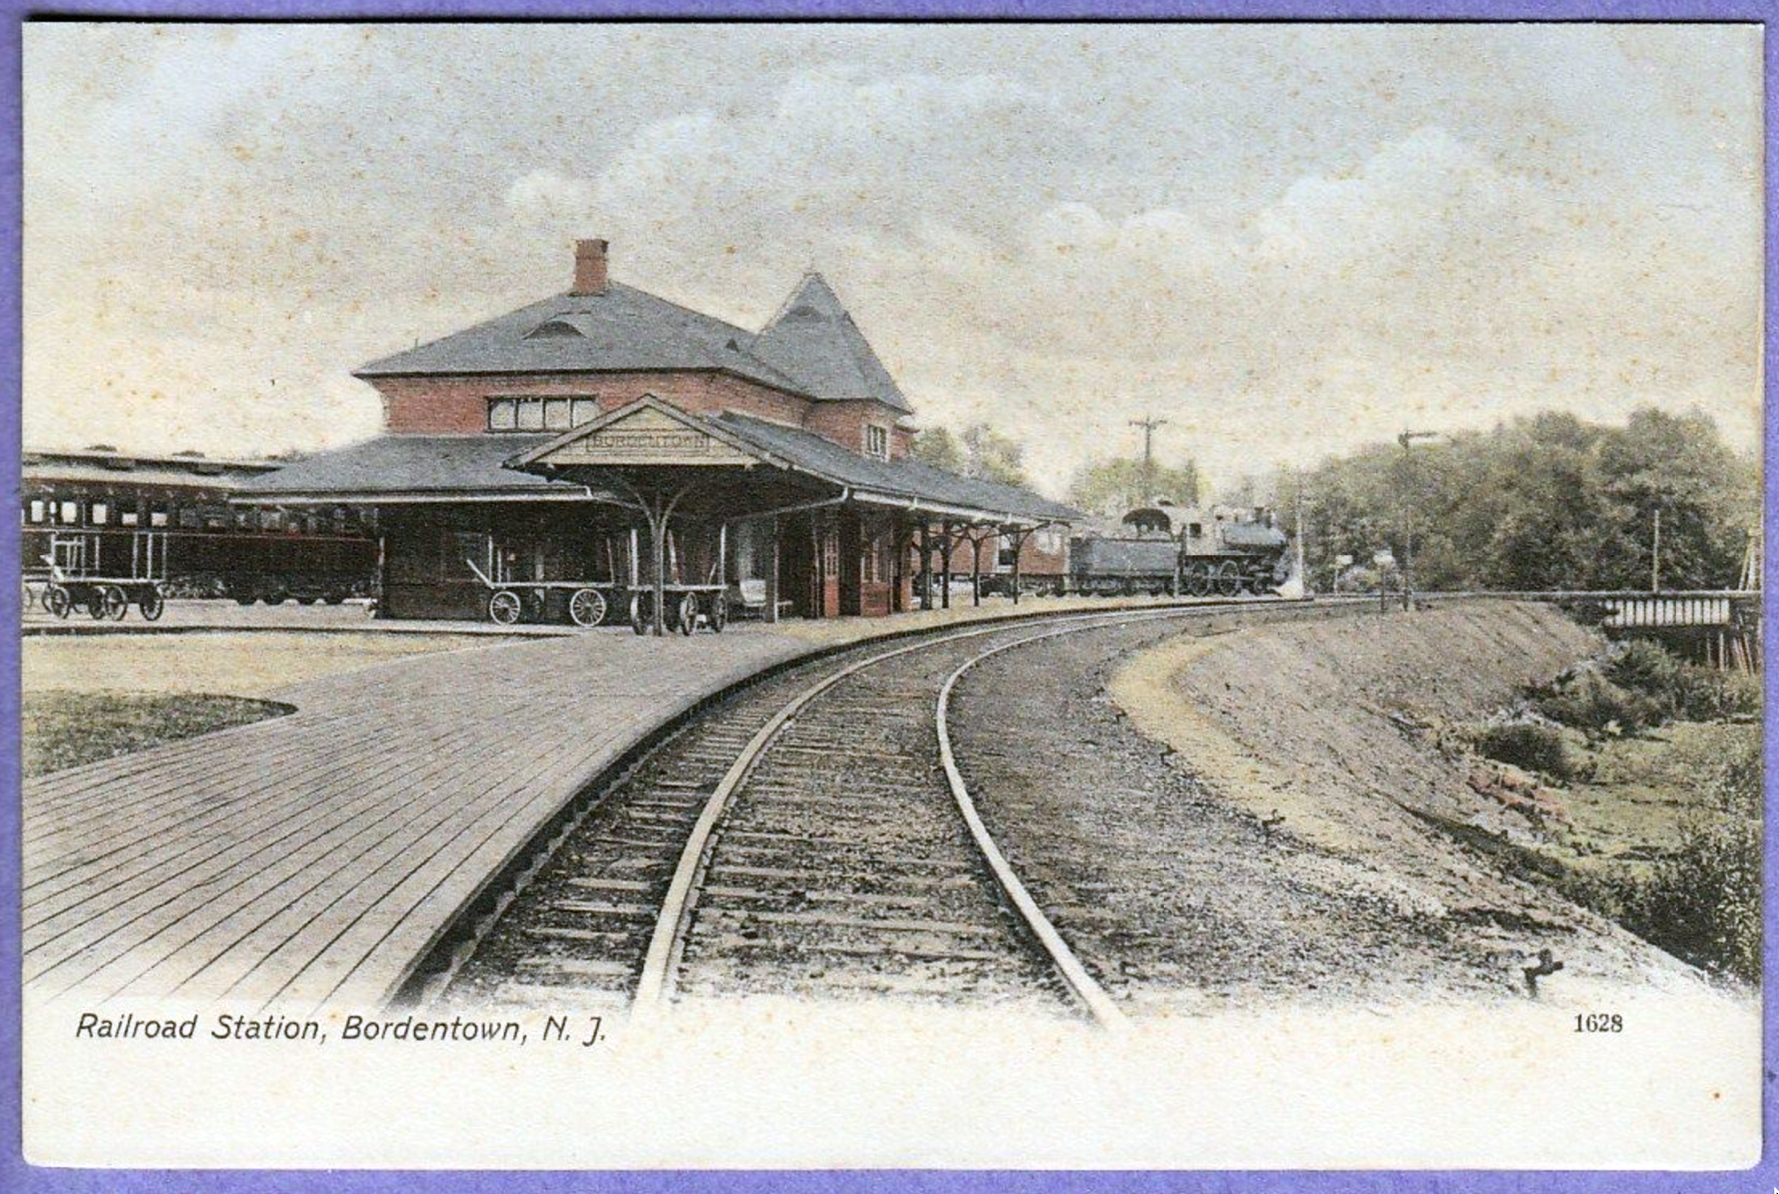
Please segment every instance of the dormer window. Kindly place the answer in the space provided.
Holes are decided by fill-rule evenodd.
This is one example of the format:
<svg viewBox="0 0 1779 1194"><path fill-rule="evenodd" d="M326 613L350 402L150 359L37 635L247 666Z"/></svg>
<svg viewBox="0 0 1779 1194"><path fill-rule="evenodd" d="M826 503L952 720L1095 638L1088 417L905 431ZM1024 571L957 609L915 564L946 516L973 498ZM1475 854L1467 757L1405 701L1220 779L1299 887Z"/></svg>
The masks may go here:
<svg viewBox="0 0 1779 1194"><path fill-rule="evenodd" d="M592 396L514 396L488 399L487 428L493 432L518 432L563 431L593 421L599 414L598 400Z"/></svg>
<svg viewBox="0 0 1779 1194"><path fill-rule="evenodd" d="M864 455L882 460L889 460L889 428L880 425L868 424L864 426Z"/></svg>
<svg viewBox="0 0 1779 1194"><path fill-rule="evenodd" d="M526 339L583 337L587 334L582 326L586 319L585 315L556 316L541 324L527 335Z"/></svg>

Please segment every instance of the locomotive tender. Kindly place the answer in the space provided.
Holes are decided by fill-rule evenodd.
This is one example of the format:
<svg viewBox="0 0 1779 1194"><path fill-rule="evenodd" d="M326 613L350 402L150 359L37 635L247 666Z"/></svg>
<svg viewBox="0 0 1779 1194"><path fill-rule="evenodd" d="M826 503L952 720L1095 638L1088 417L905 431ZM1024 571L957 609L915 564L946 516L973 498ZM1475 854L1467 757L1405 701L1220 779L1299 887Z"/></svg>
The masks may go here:
<svg viewBox="0 0 1779 1194"><path fill-rule="evenodd" d="M1109 595L1138 593L1236 596L1274 592L1286 578L1288 540L1267 509L1215 506L1206 510L1150 507L1130 511L1123 519L1120 534L1091 533L1071 540L1070 585L1076 593Z"/></svg>

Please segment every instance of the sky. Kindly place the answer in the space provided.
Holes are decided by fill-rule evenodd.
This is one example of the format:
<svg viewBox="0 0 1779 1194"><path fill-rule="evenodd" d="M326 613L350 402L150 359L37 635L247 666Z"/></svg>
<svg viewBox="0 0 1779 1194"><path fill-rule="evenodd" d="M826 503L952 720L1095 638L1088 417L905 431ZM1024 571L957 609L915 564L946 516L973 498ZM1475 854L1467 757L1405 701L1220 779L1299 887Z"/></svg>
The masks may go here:
<svg viewBox="0 0 1779 1194"><path fill-rule="evenodd" d="M987 422L1023 441L1035 485L1057 496L1085 460L1141 450L1134 418L1158 415L1157 457L1195 460L1215 482L1315 460L1411 429L1453 433L1551 407L1614 422L1642 404L1710 413L1737 447L1759 446L1761 278L1760 35L1756 26L1463 25L873 26L107 26L52 23L25 29L24 442L245 454L343 445L378 433L382 407L353 367L568 288L574 237L610 239L614 278L747 327L760 327L810 267L829 278L928 427Z"/></svg>

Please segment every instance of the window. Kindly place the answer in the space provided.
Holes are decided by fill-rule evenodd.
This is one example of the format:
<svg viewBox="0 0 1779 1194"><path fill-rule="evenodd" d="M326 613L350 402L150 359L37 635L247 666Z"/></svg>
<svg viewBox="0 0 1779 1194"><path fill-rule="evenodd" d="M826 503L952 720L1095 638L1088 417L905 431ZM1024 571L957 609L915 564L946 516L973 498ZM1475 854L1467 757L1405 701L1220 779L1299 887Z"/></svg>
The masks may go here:
<svg viewBox="0 0 1779 1194"><path fill-rule="evenodd" d="M119 510L120 524L125 527L137 527L139 523L139 511L131 506Z"/></svg>
<svg viewBox="0 0 1779 1194"><path fill-rule="evenodd" d="M28 519L31 523L43 523L47 518L48 514L46 503L41 499L33 499L29 502Z"/></svg>
<svg viewBox="0 0 1779 1194"><path fill-rule="evenodd" d="M178 526L183 529L200 529L203 524L203 513L199 508L186 506L179 509L178 514Z"/></svg>
<svg viewBox="0 0 1779 1194"><path fill-rule="evenodd" d="M884 426L867 424L864 429L864 451L867 456L887 460L889 456L889 430Z"/></svg>
<svg viewBox="0 0 1779 1194"><path fill-rule="evenodd" d="M93 525L102 526L107 524L109 520L109 511L108 504L103 501L93 501L90 507L90 520Z"/></svg>
<svg viewBox="0 0 1779 1194"><path fill-rule="evenodd" d="M151 503L150 508L150 526L156 528L165 528L168 523L168 507L163 503Z"/></svg>
<svg viewBox="0 0 1779 1194"><path fill-rule="evenodd" d="M65 500L59 503L57 509L57 520L59 524L68 526L80 524L80 506L77 501Z"/></svg>
<svg viewBox="0 0 1779 1194"><path fill-rule="evenodd" d="M588 423L599 415L598 399L590 396L563 396L559 397L513 397L491 398L488 403L488 429L495 432L514 431L562 431Z"/></svg>

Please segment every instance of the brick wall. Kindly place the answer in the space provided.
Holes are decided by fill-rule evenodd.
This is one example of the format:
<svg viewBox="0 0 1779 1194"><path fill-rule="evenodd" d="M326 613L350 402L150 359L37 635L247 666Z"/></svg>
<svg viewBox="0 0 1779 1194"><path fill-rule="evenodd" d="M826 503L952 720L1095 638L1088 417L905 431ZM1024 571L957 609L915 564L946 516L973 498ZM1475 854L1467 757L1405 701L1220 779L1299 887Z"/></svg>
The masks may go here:
<svg viewBox="0 0 1779 1194"><path fill-rule="evenodd" d="M622 406L650 394L691 413L713 415L729 409L778 422L801 425L810 404L806 399L722 373L685 371L588 374L539 374L373 379L372 383L383 398L386 430L396 433L471 434L487 430L487 402L490 397L517 395L591 395L599 399L603 411Z"/></svg>

